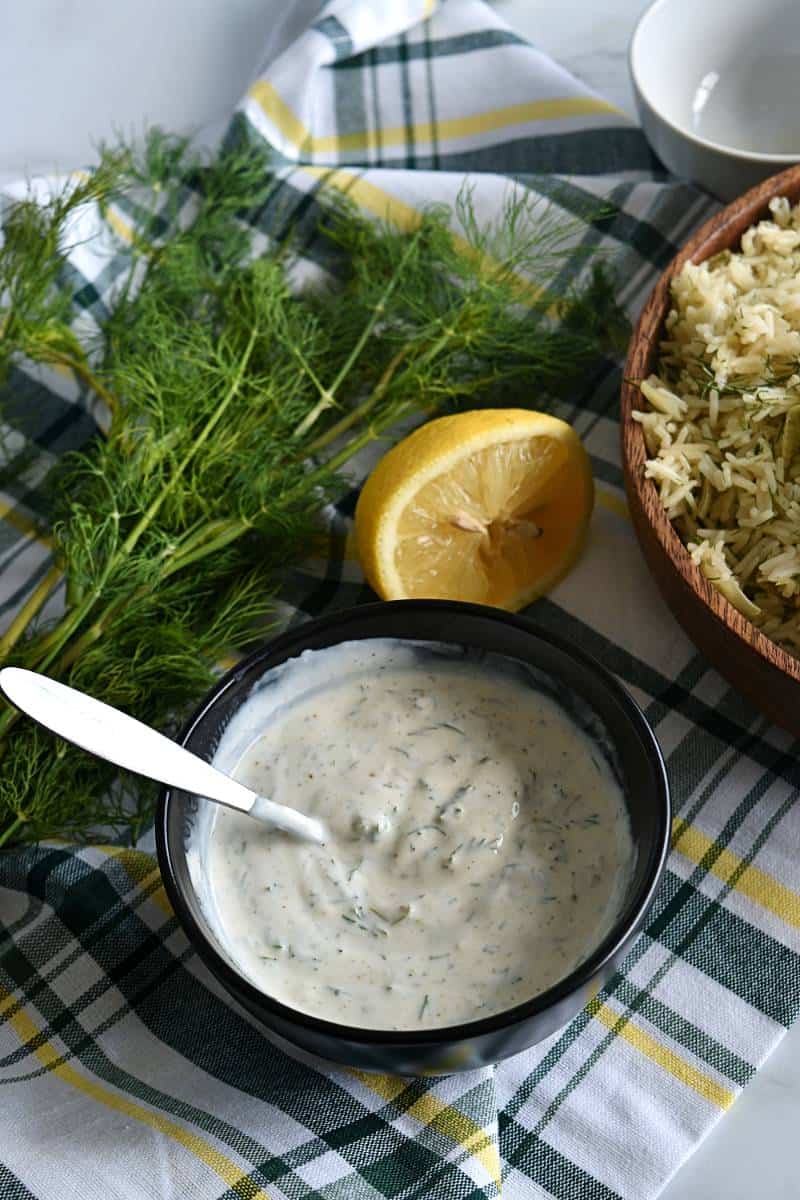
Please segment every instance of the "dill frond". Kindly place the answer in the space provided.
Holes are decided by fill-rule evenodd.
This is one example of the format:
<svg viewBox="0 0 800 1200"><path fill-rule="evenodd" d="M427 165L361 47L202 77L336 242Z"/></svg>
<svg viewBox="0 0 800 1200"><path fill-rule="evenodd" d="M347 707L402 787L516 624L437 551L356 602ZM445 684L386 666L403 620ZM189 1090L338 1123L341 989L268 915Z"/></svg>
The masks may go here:
<svg viewBox="0 0 800 1200"><path fill-rule="evenodd" d="M448 211L432 208L410 233L368 220L345 201L323 199L319 233L332 281L295 294L288 279L300 247L297 233L255 258L251 228L276 185L263 149L233 142L214 160L197 159L184 141L153 132L138 154L126 147L104 150L98 171L42 207L26 199L6 212L0 258L0 372L23 359L71 365L109 406L108 433L57 463L49 479L55 561L66 583L66 610L55 622L38 615L58 581L49 575L3 642L4 661L45 671L170 732L209 685L221 656L263 638L284 573L307 555L320 535L322 507L347 487L342 469L361 448L407 421L470 403L542 404L579 375L619 332L619 317L604 273L575 276L569 230L523 195L511 197L490 228L477 221L468 191L458 200L459 239L453 239ZM49 837L137 836L151 809L155 789L55 740L6 706L0 710L0 846ZM96 346L87 345L76 335L66 258L73 215L86 202L122 211L133 228L129 270Z"/></svg>

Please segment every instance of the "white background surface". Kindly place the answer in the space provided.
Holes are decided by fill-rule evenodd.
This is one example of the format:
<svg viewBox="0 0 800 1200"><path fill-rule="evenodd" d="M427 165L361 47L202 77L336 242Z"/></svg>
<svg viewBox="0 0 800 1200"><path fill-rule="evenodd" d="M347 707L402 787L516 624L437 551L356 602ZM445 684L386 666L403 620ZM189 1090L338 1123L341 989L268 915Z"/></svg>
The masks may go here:
<svg viewBox="0 0 800 1200"><path fill-rule="evenodd" d="M171 129L217 131L261 64L283 46L319 6L316 0L81 0L21 0L3 7L0 43L0 181L36 171L89 163L96 140L112 137L115 128L129 135L156 121ZM668 1200L799 1200L800 1172L794 1158L800 1090L800 1028L799 1024L663 1195ZM510 24L627 112L634 112L626 65L627 43L644 0L502 0L496 6Z"/></svg>

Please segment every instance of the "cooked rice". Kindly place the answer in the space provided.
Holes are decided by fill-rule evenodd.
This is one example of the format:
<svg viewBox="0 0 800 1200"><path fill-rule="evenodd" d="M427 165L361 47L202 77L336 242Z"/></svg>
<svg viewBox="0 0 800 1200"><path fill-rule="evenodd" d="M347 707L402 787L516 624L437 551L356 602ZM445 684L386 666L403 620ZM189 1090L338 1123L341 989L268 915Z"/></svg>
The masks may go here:
<svg viewBox="0 0 800 1200"><path fill-rule="evenodd" d="M666 511L699 568L732 604L787 650L800 655L800 204L793 209L784 197L770 202L771 217L745 231L739 253L725 252L699 265L687 263L672 284L672 302L656 373L639 385L650 409L632 414L642 425L649 455L645 474L655 482Z"/></svg>

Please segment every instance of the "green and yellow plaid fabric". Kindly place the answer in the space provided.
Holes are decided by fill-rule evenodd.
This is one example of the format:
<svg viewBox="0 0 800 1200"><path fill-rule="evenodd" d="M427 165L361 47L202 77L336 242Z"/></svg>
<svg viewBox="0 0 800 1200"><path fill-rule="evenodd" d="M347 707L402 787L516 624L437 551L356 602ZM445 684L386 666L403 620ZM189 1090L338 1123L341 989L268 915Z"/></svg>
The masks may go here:
<svg viewBox="0 0 800 1200"><path fill-rule="evenodd" d="M736 696L694 649L667 613L640 557L626 512L618 453L619 363L609 361L556 411L574 423L592 456L599 500L587 553L570 577L529 611L534 621L582 644L629 686L655 728L667 758L676 805L673 854L653 917L619 974L570 1025L546 1043L492 1070L436 1079L401 1079L332 1069L274 1046L217 988L188 946L167 903L152 856L139 849L42 847L0 857L0 1199L5 1200L333 1198L420 1200L506 1196L641 1200L654 1196L737 1095L796 1016L800 1005L800 826L797 746ZM315 199L321 187L340 188L371 213L411 227L424 204L453 200L468 176L479 216L492 217L509 186L524 187L580 220L583 246L603 246L618 269L621 302L634 314L662 266L713 206L700 193L665 177L632 123L511 32L481 0L452 0L435 11L430 0L335 0L308 31L254 83L238 114L238 129L269 142L280 157L279 183L256 222L268 238L290 220L308 231L308 258L315 259ZM36 451L24 476L0 496L0 612L7 621L48 566L49 546L32 531L45 512L37 486L53 457L83 443L96 429L89 400L70 376L43 378L19 369L4 395L5 453ZM283 597L287 622L368 598L348 541L354 494L330 514L328 554L296 574ZM72 257L76 310L85 323L108 305L121 260L82 245ZM599 197L611 214L595 226Z"/></svg>

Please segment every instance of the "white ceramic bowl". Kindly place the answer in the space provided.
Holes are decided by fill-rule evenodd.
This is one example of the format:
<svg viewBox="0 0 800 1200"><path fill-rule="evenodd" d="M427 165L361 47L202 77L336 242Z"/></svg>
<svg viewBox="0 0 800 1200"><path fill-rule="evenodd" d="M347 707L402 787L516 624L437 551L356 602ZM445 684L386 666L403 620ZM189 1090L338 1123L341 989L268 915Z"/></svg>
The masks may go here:
<svg viewBox="0 0 800 1200"><path fill-rule="evenodd" d="M800 0L656 0L641 16L630 43L629 64L640 120L654 151L672 172L697 183L723 200L731 200L763 179L800 160Z"/></svg>

